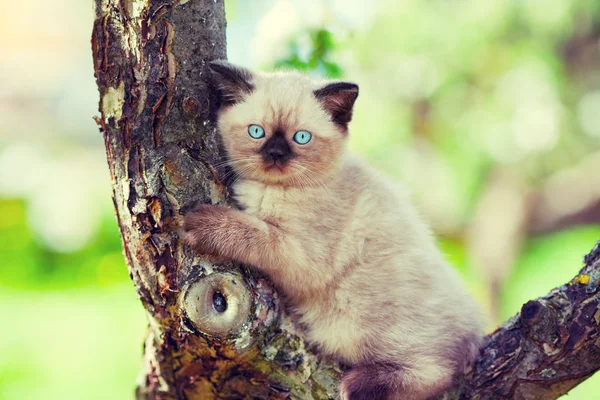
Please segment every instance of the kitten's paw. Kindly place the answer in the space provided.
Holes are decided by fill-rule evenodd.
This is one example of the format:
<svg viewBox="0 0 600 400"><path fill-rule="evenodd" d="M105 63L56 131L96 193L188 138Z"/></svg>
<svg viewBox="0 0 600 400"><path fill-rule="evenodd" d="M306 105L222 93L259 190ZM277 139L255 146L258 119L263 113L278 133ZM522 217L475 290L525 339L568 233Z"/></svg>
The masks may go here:
<svg viewBox="0 0 600 400"><path fill-rule="evenodd" d="M184 241L198 252L202 254L211 255L216 255L215 231L218 226L218 220L223 210L221 207L205 204L201 204L185 216L183 225L181 230L181 234Z"/></svg>

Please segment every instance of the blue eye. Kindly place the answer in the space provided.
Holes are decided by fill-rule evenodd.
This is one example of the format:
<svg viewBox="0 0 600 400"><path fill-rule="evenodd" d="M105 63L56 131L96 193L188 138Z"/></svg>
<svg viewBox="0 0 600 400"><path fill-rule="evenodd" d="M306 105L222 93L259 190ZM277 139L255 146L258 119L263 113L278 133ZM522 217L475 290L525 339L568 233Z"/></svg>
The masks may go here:
<svg viewBox="0 0 600 400"><path fill-rule="evenodd" d="M255 139L259 139L265 136L265 132L263 128L261 126L257 125L250 125L248 128L248 132L249 136Z"/></svg>
<svg viewBox="0 0 600 400"><path fill-rule="evenodd" d="M312 138L312 134L307 131L305 131L301 130L301 131L296 132L293 137L293 140L297 143L301 145L304 145L308 143Z"/></svg>

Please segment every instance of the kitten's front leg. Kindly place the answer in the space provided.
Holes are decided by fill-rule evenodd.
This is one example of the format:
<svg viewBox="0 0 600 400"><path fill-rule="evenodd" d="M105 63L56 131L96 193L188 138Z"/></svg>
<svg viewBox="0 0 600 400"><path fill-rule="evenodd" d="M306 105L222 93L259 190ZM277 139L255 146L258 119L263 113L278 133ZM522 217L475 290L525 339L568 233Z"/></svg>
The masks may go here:
<svg viewBox="0 0 600 400"><path fill-rule="evenodd" d="M265 268L269 267L270 261L264 258L276 250L266 248L266 246L273 246L277 242L272 238L277 235L273 231L274 227L255 217L239 211L219 206L201 204L185 217L183 227L184 240L197 251L202 254L224 257L243 263L251 264Z"/></svg>
<svg viewBox="0 0 600 400"><path fill-rule="evenodd" d="M185 217L183 229L184 240L199 253L218 256L246 264L250 264L266 273L277 283L306 288L310 285L325 284L332 278L314 263L302 242L286 233L276 225L262 220L252 215L240 211L212 205L200 205Z"/></svg>

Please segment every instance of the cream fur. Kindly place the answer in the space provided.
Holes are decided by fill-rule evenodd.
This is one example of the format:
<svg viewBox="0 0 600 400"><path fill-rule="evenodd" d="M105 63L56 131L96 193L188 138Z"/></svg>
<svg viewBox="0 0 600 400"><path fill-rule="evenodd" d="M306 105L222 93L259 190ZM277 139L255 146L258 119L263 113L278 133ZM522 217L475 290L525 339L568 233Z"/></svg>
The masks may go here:
<svg viewBox="0 0 600 400"><path fill-rule="evenodd" d="M480 312L466 291L457 274L443 259L427 226L423 223L404 190L369 168L346 150L347 132L331 122L330 117L312 93L323 84L294 73L253 73L254 90L243 102L221 109L219 117L219 127L233 167L242 178L234 185L234 192L244 211L203 206L186 218L188 241L201 251L228 257L253 265L265 272L286 295L308 327L308 338L326 351L353 365L388 363L400 366L390 384L397 390L390 398L424 399L446 388L452 380L475 356L481 333ZM265 128L267 141L276 129L282 130L296 155L283 170L266 170L258 153L262 141L249 138L246 128L251 124L258 124ZM306 147L292 143L291 136L300 129L312 132L313 139ZM349 387L342 384L342 398L350 397Z"/></svg>

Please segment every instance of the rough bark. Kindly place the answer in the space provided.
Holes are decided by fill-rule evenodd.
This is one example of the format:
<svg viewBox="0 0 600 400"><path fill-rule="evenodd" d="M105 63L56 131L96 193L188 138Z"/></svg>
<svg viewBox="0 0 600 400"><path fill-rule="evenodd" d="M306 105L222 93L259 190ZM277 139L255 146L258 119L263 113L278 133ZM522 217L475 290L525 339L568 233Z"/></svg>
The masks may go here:
<svg viewBox="0 0 600 400"><path fill-rule="evenodd" d="M251 270L231 263L217 264L194 254L179 241L178 231L183 215L198 202L227 203L227 189L222 183L223 171L216 167L223 158L214 124L215 100L207 89L203 66L209 60L225 58L225 20L223 0L95 0L96 14L92 37L95 76L99 87L101 116L96 119L104 136L113 190L113 198L129 272L149 317L149 327L144 349L144 364L136 392L138 399L320 399L335 398L341 367L318 354L303 342L301 331L282 310L278 296L268 281ZM474 368L447 397L452 398L555 398L600 368L598 344L598 282L600 278L599 252L596 248L577 280L541 299L527 303L521 316L514 317L488 338L488 344ZM205 286L216 287L230 299L240 301L241 323L225 334L202 316L207 300L202 295Z"/></svg>
<svg viewBox="0 0 600 400"><path fill-rule="evenodd" d="M578 275L570 282L553 290L548 295L525 303L520 312L488 336L473 369L443 398L448 399L506 399L545 400L556 399L592 375L600 368L600 241L584 259L585 264Z"/></svg>

